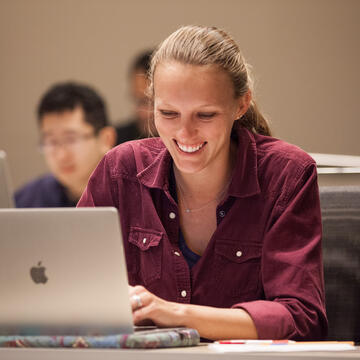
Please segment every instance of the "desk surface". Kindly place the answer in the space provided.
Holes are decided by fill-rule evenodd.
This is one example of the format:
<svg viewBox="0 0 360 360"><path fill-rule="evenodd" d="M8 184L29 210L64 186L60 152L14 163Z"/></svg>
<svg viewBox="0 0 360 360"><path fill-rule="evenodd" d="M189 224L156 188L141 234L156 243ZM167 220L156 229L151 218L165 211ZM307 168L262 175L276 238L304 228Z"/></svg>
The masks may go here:
<svg viewBox="0 0 360 360"><path fill-rule="evenodd" d="M182 359L186 356L186 360L198 360L211 358L215 359L219 358L223 359L239 359L243 360L247 359L252 360L260 359L261 360L268 359L272 360L279 359L301 360L308 359L322 360L329 359L333 360L348 359L360 359L360 347L353 351L312 352L272 353L226 353L222 354L212 351L205 345L200 345L196 347L169 349L139 350L111 349L32 349L10 348L0 348L0 359L3 360L46 360L50 359L55 360L86 360L119 360L126 359L133 360Z"/></svg>

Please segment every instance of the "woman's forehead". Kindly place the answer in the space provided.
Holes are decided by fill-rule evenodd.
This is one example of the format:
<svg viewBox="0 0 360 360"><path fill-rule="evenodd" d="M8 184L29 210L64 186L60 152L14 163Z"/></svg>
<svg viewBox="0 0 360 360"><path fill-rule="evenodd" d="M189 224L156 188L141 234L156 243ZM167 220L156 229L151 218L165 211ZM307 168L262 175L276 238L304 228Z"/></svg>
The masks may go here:
<svg viewBox="0 0 360 360"><path fill-rule="evenodd" d="M166 62L158 65L154 75L154 97L164 99L180 97L201 97L210 99L223 99L229 97L234 98L234 93L233 84L228 74L222 69L215 65L199 65L185 64L178 62Z"/></svg>
<svg viewBox="0 0 360 360"><path fill-rule="evenodd" d="M167 60L159 63L156 67L154 73L154 80L157 74L170 73L178 72L182 73L187 72L195 72L199 73L208 74L214 76L217 74L226 74L226 71L216 64L206 64L204 65L184 63L184 62L173 60Z"/></svg>

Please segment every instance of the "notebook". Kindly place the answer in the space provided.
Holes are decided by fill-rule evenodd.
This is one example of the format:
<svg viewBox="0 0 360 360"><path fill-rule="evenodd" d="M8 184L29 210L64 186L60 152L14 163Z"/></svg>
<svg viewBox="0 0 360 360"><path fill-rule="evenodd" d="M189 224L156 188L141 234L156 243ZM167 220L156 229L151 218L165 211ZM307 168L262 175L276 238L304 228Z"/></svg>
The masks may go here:
<svg viewBox="0 0 360 360"><path fill-rule="evenodd" d="M200 339L198 332L193 329L180 328L147 330L134 333L128 289L128 280L118 213L115 208L107 207L91 208L0 209L0 283L1 295L0 318L0 346L39 347L89 347L146 348L196 345Z"/></svg>
<svg viewBox="0 0 360 360"><path fill-rule="evenodd" d="M10 208L14 207L13 194L12 190L10 177L6 154L5 151L0 150L0 208Z"/></svg>

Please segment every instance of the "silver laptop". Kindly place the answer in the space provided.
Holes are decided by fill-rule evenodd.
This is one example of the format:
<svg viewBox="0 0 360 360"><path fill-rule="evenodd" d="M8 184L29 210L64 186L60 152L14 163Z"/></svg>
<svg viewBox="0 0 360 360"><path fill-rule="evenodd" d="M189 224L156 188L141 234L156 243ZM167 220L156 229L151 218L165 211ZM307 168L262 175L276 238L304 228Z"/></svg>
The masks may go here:
<svg viewBox="0 0 360 360"><path fill-rule="evenodd" d="M13 193L12 190L10 177L8 165L5 151L0 150L0 208L10 208L14 207Z"/></svg>
<svg viewBox="0 0 360 360"><path fill-rule="evenodd" d="M133 333L133 324L128 292L128 281L118 214L116 208L64 208L42 209L0 209L0 334L44 334L51 335Z"/></svg>

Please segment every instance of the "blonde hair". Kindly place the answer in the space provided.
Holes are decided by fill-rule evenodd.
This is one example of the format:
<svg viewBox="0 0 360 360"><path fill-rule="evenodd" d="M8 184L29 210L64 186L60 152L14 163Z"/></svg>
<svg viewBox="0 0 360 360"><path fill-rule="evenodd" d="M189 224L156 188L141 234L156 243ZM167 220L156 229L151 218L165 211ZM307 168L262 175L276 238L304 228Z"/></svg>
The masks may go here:
<svg viewBox="0 0 360 360"><path fill-rule="evenodd" d="M250 89L252 92L253 82L249 70L249 66L245 61L237 44L226 32L215 27L185 26L180 28L163 41L156 50L152 57L149 73L149 84L148 94L151 100L154 98L154 90L153 81L156 68L160 63L171 61L176 61L184 64L197 65L216 65L228 73L234 86L234 94L236 98L245 95ZM254 100L251 101L248 111L237 121L235 121L234 126L242 126L255 133L266 135L271 135L270 129L267 120L260 112Z"/></svg>

